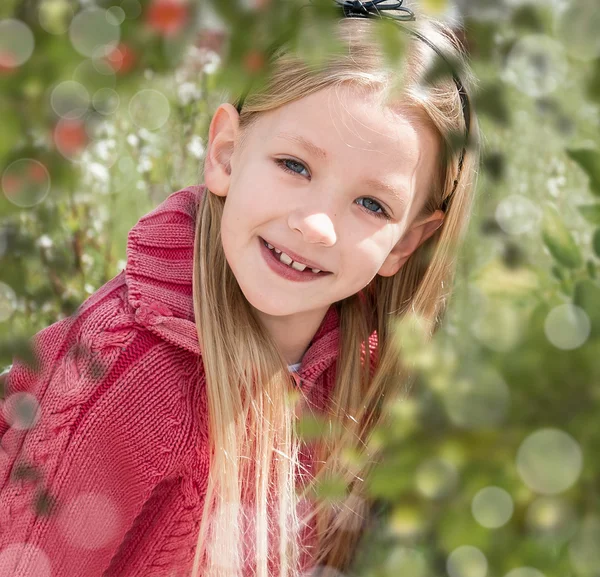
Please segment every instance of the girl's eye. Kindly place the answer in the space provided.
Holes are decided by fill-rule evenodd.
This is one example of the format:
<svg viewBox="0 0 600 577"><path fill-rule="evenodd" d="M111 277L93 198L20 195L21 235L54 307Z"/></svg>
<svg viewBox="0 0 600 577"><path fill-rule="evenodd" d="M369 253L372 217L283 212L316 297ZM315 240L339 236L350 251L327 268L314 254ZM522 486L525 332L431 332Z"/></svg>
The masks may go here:
<svg viewBox="0 0 600 577"><path fill-rule="evenodd" d="M382 218L389 221L391 217L381 205L380 203L368 197L362 197L356 201L358 202L364 200L366 204L358 204L364 208L366 212L373 215L378 218ZM292 159L282 158L284 159L276 159L275 162L285 171L292 174L302 175L302 170L307 170L305 166L301 163ZM301 170L295 170L299 168ZM373 207L376 210L372 210Z"/></svg>
<svg viewBox="0 0 600 577"><path fill-rule="evenodd" d="M390 220L391 218L384 208L376 201L368 197L362 197L358 199L357 198L357 202L364 200L366 204L359 205L364 207L366 211L372 214L377 217L387 219L385 220ZM377 210L371 210L371 208L375 208ZM381 212L377 212L378 208Z"/></svg>
<svg viewBox="0 0 600 577"><path fill-rule="evenodd" d="M301 163L292 159L282 158L284 159L276 159L276 163L284 170L287 172L294 174L302 175L301 172L302 169L306 170L306 167ZM299 167L300 171L295 170Z"/></svg>

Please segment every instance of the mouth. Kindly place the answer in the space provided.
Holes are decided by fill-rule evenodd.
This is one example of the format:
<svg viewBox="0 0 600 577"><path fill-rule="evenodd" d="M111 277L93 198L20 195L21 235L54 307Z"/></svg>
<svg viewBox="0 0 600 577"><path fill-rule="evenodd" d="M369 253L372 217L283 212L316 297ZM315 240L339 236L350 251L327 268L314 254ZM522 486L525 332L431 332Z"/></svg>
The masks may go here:
<svg viewBox="0 0 600 577"><path fill-rule="evenodd" d="M294 260L294 258L270 243L261 237L259 237L260 242L266 247L277 261L291 269L303 273L310 274L314 276L319 276L331 274L331 272L312 266L312 263L306 263L299 260Z"/></svg>

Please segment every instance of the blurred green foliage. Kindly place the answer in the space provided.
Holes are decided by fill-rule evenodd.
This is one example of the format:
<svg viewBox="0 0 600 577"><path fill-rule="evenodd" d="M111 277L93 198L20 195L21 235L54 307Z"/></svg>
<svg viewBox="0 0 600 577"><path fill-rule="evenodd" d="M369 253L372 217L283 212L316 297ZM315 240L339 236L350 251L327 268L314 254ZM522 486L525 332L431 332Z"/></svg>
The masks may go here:
<svg viewBox="0 0 600 577"><path fill-rule="evenodd" d="M444 18L454 5L464 22L464 37L479 84L472 98L481 120L484 153L471 229L458 261L459 271L444 328L428 343L410 318L398 326L398 340L417 375L409 393L391 407L391 425L373 436L385 455L366 486L378 506L349 574L364 576L501 576L520 577L597 576L600 563L600 467L595 458L600 442L599 414L600 384L600 153L599 146L600 62L596 8L591 0L570 0L562 10L543 2L519 0L492 2L423 0L423 7ZM266 0L183 2L169 0L76 2L69 0L9 0L0 5L0 38L20 38L11 44L0 39L0 168L2 191L0 198L0 365L9 365L14 354L28 355L27 336L72 313L84 299L123 268L127 233L136 220L176 189L199 182L210 116L220 102L267 78L269 50L284 37L313 62L335 47L326 31L333 3L315 0L313 11L300 8L307 2ZM390 58L398 57L405 38L386 23L382 27L383 46ZM319 436L323 424L305 422L305 437ZM333 499L341 488L331 479L321 495ZM84 11L95 26L85 29ZM87 37L96 38L94 46L84 45Z"/></svg>

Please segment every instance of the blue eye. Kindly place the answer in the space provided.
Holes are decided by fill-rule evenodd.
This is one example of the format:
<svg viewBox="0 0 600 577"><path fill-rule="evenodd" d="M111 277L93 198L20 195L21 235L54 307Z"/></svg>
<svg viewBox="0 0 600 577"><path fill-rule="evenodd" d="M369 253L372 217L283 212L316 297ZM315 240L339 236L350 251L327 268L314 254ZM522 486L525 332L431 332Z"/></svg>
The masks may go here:
<svg viewBox="0 0 600 577"><path fill-rule="evenodd" d="M366 211L372 214L377 217L384 218L388 220L391 218L382 206L375 200L368 197L362 197L356 201L364 200L367 204L359 205L364 207ZM379 210L382 212L373 211L369 206Z"/></svg>
<svg viewBox="0 0 600 577"><path fill-rule="evenodd" d="M289 167L291 165L306 170L305 166L301 163L292 159L288 159L284 158L285 159L276 159L277 164L286 171L293 174L297 174L301 175L301 172Z"/></svg>
<svg viewBox="0 0 600 577"><path fill-rule="evenodd" d="M382 218L386 220L391 220L391 217L381 205L380 203L375 200L368 197L362 197L356 201L363 200L367 202L367 205L359 204L359 206L363 207L365 211L373 215L378 218ZM292 159L286 158L281 159L275 159L276 164L282 168L285 171L291 174L303 176L302 174L302 170L307 170L305 166L301 163ZM369 206L380 210L380 213L376 210L371 210ZM295 168L300 168L300 170L295 170Z"/></svg>

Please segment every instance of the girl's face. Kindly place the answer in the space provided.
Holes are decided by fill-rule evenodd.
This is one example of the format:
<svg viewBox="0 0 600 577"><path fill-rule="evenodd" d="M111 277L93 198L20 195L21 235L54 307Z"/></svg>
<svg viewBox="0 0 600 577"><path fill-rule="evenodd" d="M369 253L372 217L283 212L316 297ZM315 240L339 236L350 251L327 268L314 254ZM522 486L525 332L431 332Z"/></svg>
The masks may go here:
<svg viewBox="0 0 600 577"><path fill-rule="evenodd" d="M241 148L237 111L229 104L220 105L211 124L205 170L205 184L211 192L226 197L221 227L221 238L227 260L247 300L262 314L279 317L310 314L322 318L330 305L360 291L378 274L385 276L395 275L413 251L441 225L444 213L437 211L426 219L414 220L423 205L436 173L440 144L434 131L407 115L382 106L378 98L346 86L341 88L328 88L261 115L258 121L245 134L247 140ZM265 241L299 263L294 267L280 262L281 255L265 247ZM302 272L296 271L304 264L308 265Z"/></svg>

